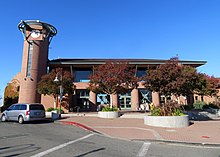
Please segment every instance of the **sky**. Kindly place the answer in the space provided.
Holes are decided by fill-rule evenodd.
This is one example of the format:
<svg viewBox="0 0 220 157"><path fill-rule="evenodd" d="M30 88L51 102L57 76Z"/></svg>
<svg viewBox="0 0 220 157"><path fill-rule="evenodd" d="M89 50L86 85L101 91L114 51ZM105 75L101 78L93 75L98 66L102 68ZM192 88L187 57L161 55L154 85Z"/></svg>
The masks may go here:
<svg viewBox="0 0 220 157"><path fill-rule="evenodd" d="M220 0L39 0L35 1L27 0L2 0L0 3L0 44L1 57L0 68L0 96L3 96L5 87L11 80L21 69L23 46L23 37L17 26L21 20L39 20L53 25L58 31L57 35L53 38L49 48L49 59L66 58L127 58L150 59L168 59L178 55L180 60L207 61L207 63L199 68L197 71L220 78L219 62L220 54Z"/></svg>

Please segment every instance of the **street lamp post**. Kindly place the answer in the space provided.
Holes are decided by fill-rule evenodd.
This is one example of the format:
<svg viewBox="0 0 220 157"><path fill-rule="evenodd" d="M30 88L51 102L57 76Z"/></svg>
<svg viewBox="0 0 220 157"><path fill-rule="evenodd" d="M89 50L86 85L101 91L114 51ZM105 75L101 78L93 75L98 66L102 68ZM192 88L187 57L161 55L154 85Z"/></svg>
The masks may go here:
<svg viewBox="0 0 220 157"><path fill-rule="evenodd" d="M62 74L61 76L61 80L58 79L58 74L56 74L56 78L55 76L54 82L58 82L61 81L60 88L60 98L59 102L60 100L59 111L59 118L61 118L61 106L62 102L63 92L62 79Z"/></svg>

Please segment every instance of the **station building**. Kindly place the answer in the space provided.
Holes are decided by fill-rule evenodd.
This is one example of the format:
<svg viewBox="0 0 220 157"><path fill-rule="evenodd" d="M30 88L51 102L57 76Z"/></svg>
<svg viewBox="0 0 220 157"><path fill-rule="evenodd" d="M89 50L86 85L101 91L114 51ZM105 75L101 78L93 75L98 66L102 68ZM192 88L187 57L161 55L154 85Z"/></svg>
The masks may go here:
<svg viewBox="0 0 220 157"><path fill-rule="evenodd" d="M49 71L56 68L62 68L70 72L74 78L73 83L76 88L75 92L71 95L65 95L63 98L62 106L65 112L76 111L78 108L81 111L96 111L98 105L102 105L109 104L109 99L106 93L95 93L87 89L89 82L88 76L93 72L94 66L105 64L106 61L111 60L123 60L127 61L129 65L136 67L136 76L140 77L146 74L147 70L154 68L166 62L168 60L152 59L94 59L96 58L78 59L74 58L68 59L58 59L48 60L48 48L52 38L58 33L55 27L49 24L36 20L28 20L26 21L21 21L18 26L19 30L22 32L24 39L23 55L21 72L16 75L13 80L19 87L19 103L31 103L35 102L44 104L46 108L53 107L54 103L53 97L38 94L36 90L37 84L41 79L41 76L45 74ZM156 92L152 92L145 88L140 81L138 89L129 90L125 93L120 93L113 96L113 105L123 110L128 110L135 111L140 109L144 105L152 103L156 106L164 101L164 96ZM207 61L188 61L180 60L179 64L191 66L195 68L204 65ZM181 97L180 102L184 104L195 99L192 97ZM176 99L172 95L170 99Z"/></svg>
<svg viewBox="0 0 220 157"><path fill-rule="evenodd" d="M144 59L55 59L50 61L48 65L49 69L62 68L65 70L70 71L74 79L73 82L76 88L75 93L69 97L69 110L75 110L79 106L81 110L86 111L95 111L98 105L102 105L109 104L109 98L107 94L103 93L95 93L88 90L89 76L93 71L94 66L105 64L109 60L121 61L125 61L131 66L136 68L136 76L139 77L146 75L148 69L155 68L161 64L164 64L168 60ZM152 92L147 89L143 86L140 81L137 89L129 90L125 93L120 93L112 96L113 100L113 105L123 110L130 110L134 111L142 108L140 107L153 102L156 106L165 101L164 96L156 92ZM179 61L179 64L191 66L195 68L199 66L206 64L204 61ZM42 104L49 105L48 97L46 101L42 96ZM185 104L187 100L185 97L181 97L181 103Z"/></svg>

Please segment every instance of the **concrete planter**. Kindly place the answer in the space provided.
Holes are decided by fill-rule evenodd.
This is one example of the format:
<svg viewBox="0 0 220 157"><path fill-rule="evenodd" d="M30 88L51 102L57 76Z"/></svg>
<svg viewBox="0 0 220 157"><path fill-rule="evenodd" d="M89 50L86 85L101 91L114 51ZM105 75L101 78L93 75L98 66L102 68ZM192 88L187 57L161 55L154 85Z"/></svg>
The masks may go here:
<svg viewBox="0 0 220 157"><path fill-rule="evenodd" d="M50 119L55 120L59 119L59 114L57 110L53 110L55 111L47 112L46 113L46 117L48 118L52 118Z"/></svg>
<svg viewBox="0 0 220 157"><path fill-rule="evenodd" d="M144 119L144 124L147 125L160 127L177 128L185 127L189 126L189 119L188 115L183 115L185 116L145 116Z"/></svg>
<svg viewBox="0 0 220 157"><path fill-rule="evenodd" d="M98 117L103 118L118 118L119 116L119 112L115 111L110 111L106 112L100 111L98 113Z"/></svg>

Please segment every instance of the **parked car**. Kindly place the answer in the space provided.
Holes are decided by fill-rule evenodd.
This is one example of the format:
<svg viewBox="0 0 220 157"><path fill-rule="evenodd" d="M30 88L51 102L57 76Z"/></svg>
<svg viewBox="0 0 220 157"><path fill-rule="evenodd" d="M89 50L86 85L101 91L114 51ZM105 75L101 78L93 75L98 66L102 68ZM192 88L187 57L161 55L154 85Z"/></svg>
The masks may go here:
<svg viewBox="0 0 220 157"><path fill-rule="evenodd" d="M30 121L43 120L45 119L45 109L43 105L38 103L31 103L29 104L14 104L12 105L6 110L2 113L1 120L2 122L9 121L17 121L21 124L26 121Z"/></svg>

